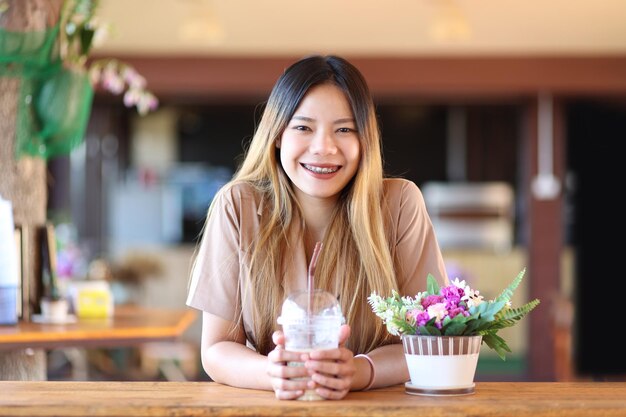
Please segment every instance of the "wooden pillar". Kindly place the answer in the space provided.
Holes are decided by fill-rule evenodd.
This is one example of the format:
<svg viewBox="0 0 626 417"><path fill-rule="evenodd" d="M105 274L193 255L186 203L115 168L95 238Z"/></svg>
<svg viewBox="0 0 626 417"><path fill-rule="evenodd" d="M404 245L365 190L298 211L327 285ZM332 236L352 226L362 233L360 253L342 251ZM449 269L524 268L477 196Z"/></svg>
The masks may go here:
<svg viewBox="0 0 626 417"><path fill-rule="evenodd" d="M46 165L44 160L36 158L27 157L16 160L15 155L15 141L17 105L19 96L20 80L6 77L0 77L0 193L4 199L12 201L15 223L26 226L22 238L28 241L29 253L23 255L28 263L24 265L22 279L29 281L31 289L35 287L40 253L36 240L36 229L44 224L46 220ZM39 380L45 377L45 355L41 352L29 350L19 350L17 351L0 351L0 379L7 380ZM32 304L37 301L31 300Z"/></svg>
<svg viewBox="0 0 626 417"><path fill-rule="evenodd" d="M564 235L563 214L563 183L565 167L565 134L564 130L565 122L563 104L549 95L540 94L528 107L525 124L527 129L525 144L526 166L526 186L528 218L526 229L528 248L529 299L540 298L541 304L527 317L530 321L529 350L529 378L534 381L556 381L554 311L560 290L561 262Z"/></svg>
<svg viewBox="0 0 626 417"><path fill-rule="evenodd" d="M46 184L46 161L40 158L24 157L17 159L15 150L16 124L20 98L21 77L0 76L0 194L6 199L12 201L15 224L25 225L26 234L21 238L26 240L30 252L24 255L28 262L23 269L23 279L29 280L32 289L37 278L38 263L40 258L39 248L36 242L36 229L45 224L46 218L47 189ZM47 1L39 0L24 0L23 4L19 2L10 3L9 7L21 8L9 21L4 28L8 30L25 32L46 29L50 21L57 21L62 0ZM0 351L0 379L9 380L38 380L45 379L45 355L43 351L26 349L14 351ZM30 302L36 303L37 299Z"/></svg>

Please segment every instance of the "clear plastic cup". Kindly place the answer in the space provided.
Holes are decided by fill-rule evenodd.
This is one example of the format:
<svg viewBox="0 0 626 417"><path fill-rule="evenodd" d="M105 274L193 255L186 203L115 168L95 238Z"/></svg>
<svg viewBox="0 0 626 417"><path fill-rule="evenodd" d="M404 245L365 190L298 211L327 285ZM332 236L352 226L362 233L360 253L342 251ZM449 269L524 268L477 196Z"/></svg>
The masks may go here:
<svg viewBox="0 0 626 417"><path fill-rule="evenodd" d="M282 325L285 338L285 350L301 352L338 348L340 326L345 322L340 306L336 298L331 293L321 290L314 290L311 299L310 316L308 313L309 293L305 291L294 293L288 296L283 304L281 314L277 322ZM307 390L298 400L323 400L314 390ZM303 366L303 362L289 362L287 366Z"/></svg>

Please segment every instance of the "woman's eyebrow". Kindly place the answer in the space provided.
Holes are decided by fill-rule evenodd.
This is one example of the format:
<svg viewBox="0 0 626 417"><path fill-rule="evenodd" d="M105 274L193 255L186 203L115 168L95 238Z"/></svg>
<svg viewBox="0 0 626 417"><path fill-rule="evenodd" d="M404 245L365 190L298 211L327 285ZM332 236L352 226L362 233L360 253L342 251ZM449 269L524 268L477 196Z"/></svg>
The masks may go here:
<svg viewBox="0 0 626 417"><path fill-rule="evenodd" d="M304 116L294 115L291 120L299 120L309 122L314 122L316 119L310 117ZM348 117L349 118L344 118L338 119L333 122L334 124L349 123L353 123L355 122L354 118Z"/></svg>
<svg viewBox="0 0 626 417"><path fill-rule="evenodd" d="M308 122L314 122L315 120L315 119L308 117L304 116L300 116L294 115L292 118L292 120L297 119L295 120L300 120Z"/></svg>

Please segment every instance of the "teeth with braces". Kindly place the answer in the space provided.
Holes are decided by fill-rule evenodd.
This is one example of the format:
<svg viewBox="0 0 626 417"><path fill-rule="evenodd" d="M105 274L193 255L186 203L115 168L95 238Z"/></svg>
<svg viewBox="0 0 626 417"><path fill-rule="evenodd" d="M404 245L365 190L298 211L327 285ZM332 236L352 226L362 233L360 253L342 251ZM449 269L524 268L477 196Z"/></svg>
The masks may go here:
<svg viewBox="0 0 626 417"><path fill-rule="evenodd" d="M309 170L313 172L323 174L327 174L335 172L338 170L338 167L331 168L327 167L317 167L305 164L303 164L304 167Z"/></svg>

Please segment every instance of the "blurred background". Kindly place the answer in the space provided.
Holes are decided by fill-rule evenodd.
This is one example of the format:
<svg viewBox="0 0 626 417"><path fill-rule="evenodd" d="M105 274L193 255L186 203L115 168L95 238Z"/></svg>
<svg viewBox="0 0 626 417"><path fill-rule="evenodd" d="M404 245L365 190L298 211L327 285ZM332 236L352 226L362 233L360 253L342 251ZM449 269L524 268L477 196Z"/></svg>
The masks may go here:
<svg viewBox="0 0 626 417"><path fill-rule="evenodd" d="M626 362L618 347L598 341L598 335L616 333L622 300L609 296L624 289L619 263L624 222L621 206L613 201L620 193L621 141L626 138L626 1L553 0L548 2L499 0L319 0L314 2L278 0L101 0L97 17L111 26L107 39L94 50L94 58L117 57L134 66L160 101L157 109L143 116L125 105L120 97L97 89L84 142L70 153L47 161L48 217L63 228L75 249L75 279L87 275L94 263L108 271L116 302L183 309L192 257L212 195L234 173L245 143L251 138L272 84L290 63L308 54L339 54L351 60L369 80L381 127L386 172L416 181L424 194L451 277L462 277L488 297L496 296L524 267L527 274L514 302L518 305L532 298L541 298L541 305L517 326L502 333L513 351L504 363L487 349L480 357L477 380L531 380L618 379L626 377ZM132 352L131 357L143 354L144 373L126 373L127 378L168 378L158 362L173 357L187 379L206 379L198 360L200 319L188 329L180 343ZM122 370L100 364L90 378L120 377ZM67 377L65 363L51 360L50 379Z"/></svg>

